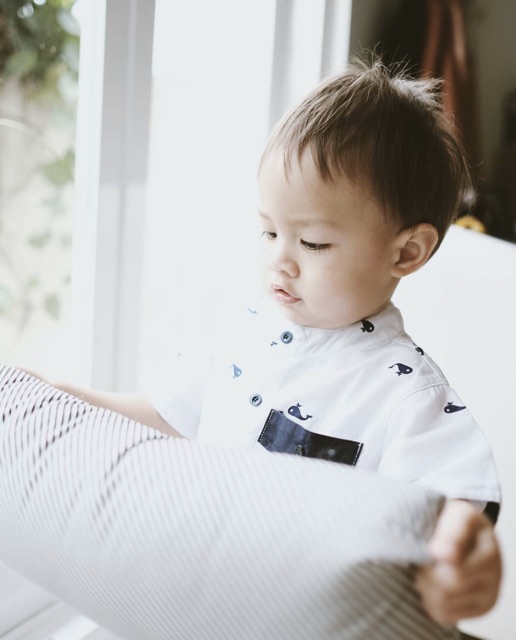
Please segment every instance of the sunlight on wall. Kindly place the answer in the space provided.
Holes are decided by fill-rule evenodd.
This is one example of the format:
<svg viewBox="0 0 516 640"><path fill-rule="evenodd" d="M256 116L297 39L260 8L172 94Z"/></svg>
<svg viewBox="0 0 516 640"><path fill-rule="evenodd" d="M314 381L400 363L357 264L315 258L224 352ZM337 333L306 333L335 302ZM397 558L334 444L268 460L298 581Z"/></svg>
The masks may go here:
<svg viewBox="0 0 516 640"><path fill-rule="evenodd" d="M271 0L251 5L234 0L225 0L215 5L209 0L193 4L158 2L156 15L151 136L146 224L140 388L168 394L174 385L172 360L185 350L198 355L212 306L221 287L238 290L249 285L253 249L257 246L258 229L254 221L256 206L256 168L267 133L275 2ZM164 380L158 371L171 369L171 379Z"/></svg>

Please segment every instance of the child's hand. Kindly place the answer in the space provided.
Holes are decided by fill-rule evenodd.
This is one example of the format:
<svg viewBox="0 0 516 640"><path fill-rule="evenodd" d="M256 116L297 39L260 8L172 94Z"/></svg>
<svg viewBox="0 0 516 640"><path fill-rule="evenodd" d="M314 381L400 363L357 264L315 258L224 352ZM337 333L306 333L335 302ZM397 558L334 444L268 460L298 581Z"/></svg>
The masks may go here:
<svg viewBox="0 0 516 640"><path fill-rule="evenodd" d="M502 567L500 548L491 522L472 505L465 501L453 500L447 502L439 518L436 529L430 542L430 551L434 559L433 563L420 569L416 579L416 586L421 596L425 609L433 619L442 624L453 624L464 618L479 616L489 611L496 602L501 581Z"/></svg>

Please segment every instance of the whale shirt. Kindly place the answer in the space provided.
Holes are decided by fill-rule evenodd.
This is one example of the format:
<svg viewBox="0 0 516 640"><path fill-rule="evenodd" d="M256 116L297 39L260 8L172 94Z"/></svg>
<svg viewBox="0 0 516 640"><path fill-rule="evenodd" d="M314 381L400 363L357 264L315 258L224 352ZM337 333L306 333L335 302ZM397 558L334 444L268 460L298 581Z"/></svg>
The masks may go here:
<svg viewBox="0 0 516 640"><path fill-rule="evenodd" d="M433 360L406 334L401 313L391 302L380 313L340 329L315 329L287 322L271 302L259 300L258 304L245 306L230 313L214 334L211 366L203 382L157 406L162 417L184 436L209 445L247 448L266 453L271 451L316 457L375 471L384 476L403 481L422 483L449 498L463 498L479 504L500 503L500 487L491 448L483 431Z"/></svg>

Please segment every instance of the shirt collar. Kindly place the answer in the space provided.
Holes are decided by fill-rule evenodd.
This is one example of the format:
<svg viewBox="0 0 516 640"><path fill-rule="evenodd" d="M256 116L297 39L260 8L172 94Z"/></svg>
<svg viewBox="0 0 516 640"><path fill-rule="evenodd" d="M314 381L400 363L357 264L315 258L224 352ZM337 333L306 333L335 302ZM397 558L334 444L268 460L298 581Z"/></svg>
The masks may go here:
<svg viewBox="0 0 516 640"><path fill-rule="evenodd" d="M273 348L286 355L319 357L338 353L344 350L348 351L352 349L359 351L373 349L390 342L404 333L404 326L401 314L397 307L391 302L379 313L348 326L337 329L324 329L301 326L287 321L273 305L262 300L262 305L253 308L254 317L264 319L262 338L266 343L268 347Z"/></svg>

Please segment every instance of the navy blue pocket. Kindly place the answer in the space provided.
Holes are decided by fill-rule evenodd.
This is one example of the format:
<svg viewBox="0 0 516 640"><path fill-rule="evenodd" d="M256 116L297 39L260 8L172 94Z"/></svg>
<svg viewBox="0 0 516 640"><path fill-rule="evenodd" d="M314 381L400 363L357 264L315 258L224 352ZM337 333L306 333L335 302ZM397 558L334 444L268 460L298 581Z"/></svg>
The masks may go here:
<svg viewBox="0 0 516 640"><path fill-rule="evenodd" d="M314 458L318 458L351 465L356 464L364 443L314 433L307 430L285 416L282 412L272 409L269 414L258 440L268 451L296 454Z"/></svg>

